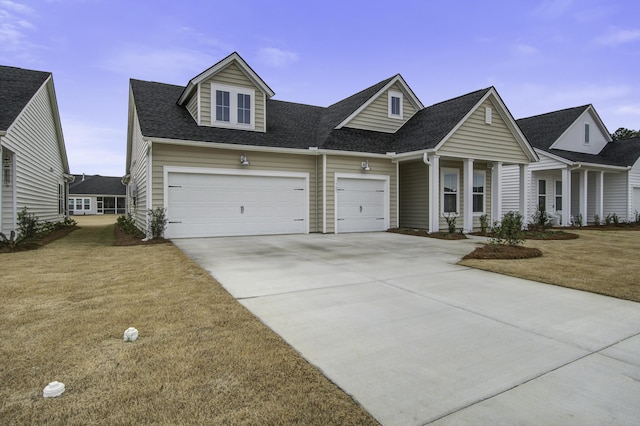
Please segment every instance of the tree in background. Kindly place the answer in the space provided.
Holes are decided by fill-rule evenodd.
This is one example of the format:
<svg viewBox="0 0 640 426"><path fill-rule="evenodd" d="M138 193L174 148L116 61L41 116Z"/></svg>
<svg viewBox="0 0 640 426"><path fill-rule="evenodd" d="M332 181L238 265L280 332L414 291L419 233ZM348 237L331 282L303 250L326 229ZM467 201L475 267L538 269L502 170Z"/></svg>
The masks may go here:
<svg viewBox="0 0 640 426"><path fill-rule="evenodd" d="M640 131L633 130L621 127L611 134L612 139L615 140L627 139L636 137L640 137Z"/></svg>

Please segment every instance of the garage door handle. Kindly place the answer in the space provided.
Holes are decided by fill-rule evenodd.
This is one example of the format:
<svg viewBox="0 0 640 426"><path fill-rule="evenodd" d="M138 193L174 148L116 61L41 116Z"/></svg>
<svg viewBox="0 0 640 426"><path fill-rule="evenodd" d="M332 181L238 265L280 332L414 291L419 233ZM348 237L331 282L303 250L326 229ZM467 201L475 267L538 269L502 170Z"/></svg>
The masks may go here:
<svg viewBox="0 0 640 426"><path fill-rule="evenodd" d="M244 212L244 206L241 206L240 209L241 214L245 213Z"/></svg>
<svg viewBox="0 0 640 426"><path fill-rule="evenodd" d="M362 205L361 207L360 205L360 213L362 213L363 209Z"/></svg>
<svg viewBox="0 0 640 426"><path fill-rule="evenodd" d="M169 221L168 223L172 224L173 223L183 223L180 221Z"/></svg>

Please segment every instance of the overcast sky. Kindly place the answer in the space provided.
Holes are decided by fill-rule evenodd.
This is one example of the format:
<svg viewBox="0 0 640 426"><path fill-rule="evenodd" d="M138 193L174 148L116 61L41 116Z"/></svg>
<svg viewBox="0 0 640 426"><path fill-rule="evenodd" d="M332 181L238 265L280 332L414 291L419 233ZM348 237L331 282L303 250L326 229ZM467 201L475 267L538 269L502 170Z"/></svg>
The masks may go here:
<svg viewBox="0 0 640 426"><path fill-rule="evenodd" d="M128 86L130 78L181 85L236 50L276 93L275 99L326 106L400 72L425 106L494 85L516 119L585 104L593 104L611 133L619 127L640 129L640 3L636 0L454 1L332 1L240 1L52 0L46 1L0 0L0 64L53 72L71 172L117 176L125 175Z"/></svg>

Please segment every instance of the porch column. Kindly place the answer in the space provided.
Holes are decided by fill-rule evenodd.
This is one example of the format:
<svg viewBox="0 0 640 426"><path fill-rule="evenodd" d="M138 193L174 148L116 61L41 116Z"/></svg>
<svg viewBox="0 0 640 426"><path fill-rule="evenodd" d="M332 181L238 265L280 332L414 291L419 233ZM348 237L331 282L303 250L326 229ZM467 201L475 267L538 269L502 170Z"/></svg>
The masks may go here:
<svg viewBox="0 0 640 426"><path fill-rule="evenodd" d="M579 212L582 216L583 225L587 223L587 207L588 185L588 178L587 180L588 170L581 170L579 176Z"/></svg>
<svg viewBox="0 0 640 426"><path fill-rule="evenodd" d="M528 216L528 211L530 184L530 172L527 164L519 164L519 183L520 181L519 188L519 211L523 218L523 225L527 224L529 219Z"/></svg>
<svg viewBox="0 0 640 426"><path fill-rule="evenodd" d="M473 159L464 159L463 163L464 187L463 210L463 232L467 233L473 231Z"/></svg>
<svg viewBox="0 0 640 426"><path fill-rule="evenodd" d="M595 208L595 212L599 217L601 221L603 220L604 208L603 196L604 180L604 171L600 171L596 173L595 186L595 200L596 204ZM587 224L587 220L585 219L584 223Z"/></svg>
<svg viewBox="0 0 640 426"><path fill-rule="evenodd" d="M434 155L430 157L431 165L429 169L429 233L435 232L439 232L439 224L440 214L439 209L440 193L439 174L440 176L439 156Z"/></svg>
<svg viewBox="0 0 640 426"><path fill-rule="evenodd" d="M502 217L502 168L503 162L494 162L492 170L492 184L491 203L492 207L491 210L491 214L492 222L496 221L500 221Z"/></svg>
<svg viewBox="0 0 640 426"><path fill-rule="evenodd" d="M562 176L562 204L561 208L562 212L562 226L570 226L571 218L571 173L567 166L561 170Z"/></svg>

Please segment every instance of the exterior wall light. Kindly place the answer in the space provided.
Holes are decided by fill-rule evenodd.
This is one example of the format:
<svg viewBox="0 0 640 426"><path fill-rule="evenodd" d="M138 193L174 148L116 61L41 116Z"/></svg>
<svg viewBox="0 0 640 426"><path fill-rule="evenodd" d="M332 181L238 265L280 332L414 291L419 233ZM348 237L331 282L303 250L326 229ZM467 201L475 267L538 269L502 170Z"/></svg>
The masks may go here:
<svg viewBox="0 0 640 426"><path fill-rule="evenodd" d="M240 158L240 163L243 167L244 166L250 165L250 163L247 158L246 154L242 154Z"/></svg>
<svg viewBox="0 0 640 426"><path fill-rule="evenodd" d="M368 161L363 161L361 164L361 168L365 171L370 171L371 169L369 165Z"/></svg>

